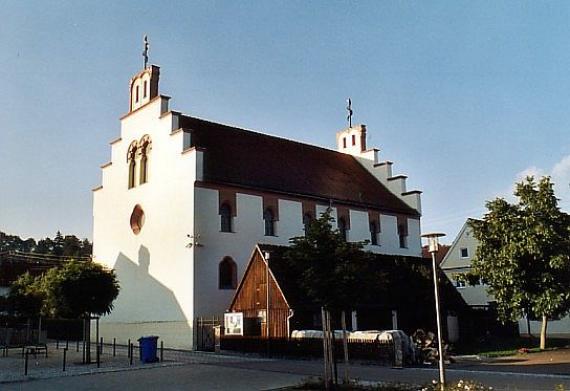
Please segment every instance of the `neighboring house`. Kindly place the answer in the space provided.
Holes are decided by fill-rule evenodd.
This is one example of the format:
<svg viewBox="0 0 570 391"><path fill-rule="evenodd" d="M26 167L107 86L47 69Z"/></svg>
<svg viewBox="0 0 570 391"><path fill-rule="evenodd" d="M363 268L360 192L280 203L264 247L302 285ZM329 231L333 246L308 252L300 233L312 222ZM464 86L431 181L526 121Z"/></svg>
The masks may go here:
<svg viewBox="0 0 570 391"><path fill-rule="evenodd" d="M493 296L487 293L485 284L480 284L475 286L471 286L457 280L454 276L459 273L467 273L471 268L471 262L476 252L479 242L473 235L469 223L469 218L460 231L440 265L443 270L448 277L454 284L465 300L468 305L476 307L483 306L487 306L494 300ZM549 322L547 330L548 335L552 337L562 337L566 338L570 337L570 317L566 317L559 321L553 321ZM528 336L530 327L530 333L536 336L540 334L541 321L532 321L528 322L526 318L519 319L519 333L524 336Z"/></svg>
<svg viewBox="0 0 570 391"><path fill-rule="evenodd" d="M440 264L441 268L460 293L468 305L473 306L487 306L494 300L493 297L487 294L485 285L480 284L473 286L469 285L457 278L457 275L466 273L471 270L471 261L475 254L478 244L478 242L474 236L467 220L448 250Z"/></svg>
<svg viewBox="0 0 570 391"><path fill-rule="evenodd" d="M439 244L439 248L437 253L436 254L436 265L440 265L449 250L450 246L448 245L443 244ZM429 245L424 245L422 248L422 258L424 258L430 261L432 260L432 256L430 252L429 251Z"/></svg>
<svg viewBox="0 0 570 391"><path fill-rule="evenodd" d="M298 275L289 268L285 258L286 246L257 244L252 253L243 277L227 312L241 313L245 326L245 335L256 335L267 336L268 328L271 337L288 337L293 330L322 329L320 307L309 299ZM354 304L351 313L347 313L347 330L382 330L401 329L410 335L419 328L435 330L435 305L432 293L433 285L430 262L426 262L423 258L397 255L374 254L374 271L383 276L374 286L369 288L372 293L369 298ZM467 309L465 303L449 282L440 284L441 299L444 315L455 314L463 321ZM340 313L332 313L332 328L340 329ZM444 316L444 327L450 317ZM269 312L269 327L265 321ZM269 280L269 292L266 288Z"/></svg>
<svg viewBox="0 0 570 391"><path fill-rule="evenodd" d="M111 143L111 160L102 166L102 185L93 190L94 204L93 260L115 269L122 287L112 313L101 320L101 336L126 341L150 334L160 335L168 347L192 347L193 320L200 316L222 315L231 301L255 244L261 242L287 246L291 237L303 235L305 225L330 207L338 228L349 241L370 240L365 249L378 253L420 257L421 253L420 226L420 192L406 190L406 175L392 175L392 161L379 162L377 149L368 149L366 145L367 128L363 125L352 126L336 133L337 151L208 121L169 110L169 97L159 94L159 67L150 65L131 79L129 112L121 118L120 136Z"/></svg>

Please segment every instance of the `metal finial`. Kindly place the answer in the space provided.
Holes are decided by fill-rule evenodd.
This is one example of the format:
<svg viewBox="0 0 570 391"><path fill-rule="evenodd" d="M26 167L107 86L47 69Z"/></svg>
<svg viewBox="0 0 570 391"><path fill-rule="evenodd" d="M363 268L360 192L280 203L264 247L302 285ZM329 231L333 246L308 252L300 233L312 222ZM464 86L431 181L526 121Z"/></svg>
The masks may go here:
<svg viewBox="0 0 570 391"><path fill-rule="evenodd" d="M347 118L348 124L349 122L349 127L352 127L352 118L353 112L352 107L351 98L348 98L347 101L347 106L346 108L348 112Z"/></svg>
<svg viewBox="0 0 570 391"><path fill-rule="evenodd" d="M149 44L147 35L144 35L144 42L143 40L144 49L142 54L144 59L144 69L146 69L148 64L148 60Z"/></svg>

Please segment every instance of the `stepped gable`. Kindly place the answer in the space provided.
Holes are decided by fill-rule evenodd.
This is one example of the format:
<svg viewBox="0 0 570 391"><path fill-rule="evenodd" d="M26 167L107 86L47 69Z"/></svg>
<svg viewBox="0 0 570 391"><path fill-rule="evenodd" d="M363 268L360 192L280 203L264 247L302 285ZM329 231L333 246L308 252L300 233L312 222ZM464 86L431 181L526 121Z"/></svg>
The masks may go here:
<svg viewBox="0 0 570 391"><path fill-rule="evenodd" d="M205 149L204 158L204 181L260 190L314 198L327 202L331 200L364 208L372 208L384 211L415 216L419 216L418 212L411 208L390 191L361 165L353 156L327 149L277 137L181 115L179 119L179 126L191 132L192 146Z"/></svg>

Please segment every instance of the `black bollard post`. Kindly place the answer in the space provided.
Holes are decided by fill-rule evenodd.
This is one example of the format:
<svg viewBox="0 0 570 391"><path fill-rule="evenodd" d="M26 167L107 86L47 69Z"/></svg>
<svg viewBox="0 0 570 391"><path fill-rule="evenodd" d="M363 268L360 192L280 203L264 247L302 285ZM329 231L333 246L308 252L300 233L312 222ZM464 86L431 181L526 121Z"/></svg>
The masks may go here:
<svg viewBox="0 0 570 391"><path fill-rule="evenodd" d="M24 376L27 376L28 372L28 366L29 352L30 351L26 350L25 355Z"/></svg>
<svg viewBox="0 0 570 391"><path fill-rule="evenodd" d="M132 340L128 339L128 346L127 344L128 352L128 358L132 357L131 356L131 341Z"/></svg>
<svg viewBox="0 0 570 391"><path fill-rule="evenodd" d="M114 358L116 355L116 338L113 338L113 345L112 350L113 348L112 353Z"/></svg>
<svg viewBox="0 0 570 391"><path fill-rule="evenodd" d="M101 346L97 344L96 345L96 354L97 364L97 368L100 368L100 362Z"/></svg>
<svg viewBox="0 0 570 391"><path fill-rule="evenodd" d="M66 370L66 357L68 348L65 348L63 352L63 366L62 371L65 372Z"/></svg>
<svg viewBox="0 0 570 391"><path fill-rule="evenodd" d="M102 336L100 339L100 354L103 355L103 350L104 340Z"/></svg>
<svg viewBox="0 0 570 391"><path fill-rule="evenodd" d="M163 362L163 351L164 347L163 342L161 339L160 348L160 362Z"/></svg>
<svg viewBox="0 0 570 391"><path fill-rule="evenodd" d="M68 349L69 347L69 339L66 339L66 342L65 349Z"/></svg>
<svg viewBox="0 0 570 391"><path fill-rule="evenodd" d="M133 345L134 344L130 343L129 348L130 356L129 354L130 361L130 365L133 365Z"/></svg>

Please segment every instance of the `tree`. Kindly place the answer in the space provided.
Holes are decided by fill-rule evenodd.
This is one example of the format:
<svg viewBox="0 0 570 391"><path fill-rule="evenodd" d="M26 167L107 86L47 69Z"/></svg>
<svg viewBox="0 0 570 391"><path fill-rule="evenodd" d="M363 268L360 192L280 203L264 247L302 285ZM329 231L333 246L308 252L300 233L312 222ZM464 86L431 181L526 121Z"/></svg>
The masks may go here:
<svg viewBox="0 0 570 391"><path fill-rule="evenodd" d="M39 283L39 278L35 278L26 272L11 284L9 293L5 300L5 304L7 312L16 316L25 317L29 318L39 316L45 299L45 295Z"/></svg>
<svg viewBox="0 0 570 391"><path fill-rule="evenodd" d="M118 295L120 288L114 271L105 268L97 263L70 261L61 268L52 268L42 277L41 284L46 297L43 310L46 314L54 317L71 318L77 318L91 314L102 315L110 313L113 308L113 302Z"/></svg>
<svg viewBox="0 0 570 391"><path fill-rule="evenodd" d="M346 329L346 311L354 308L355 304L365 300L374 289L369 289L383 277L371 269L371 257L369 253L363 251L364 242L347 242L338 230L332 228L333 219L329 209L309 225L305 236L290 239L292 246L285 252L285 260L291 269L299 278L299 284L302 291L306 293L308 299L323 308L323 330L326 329L325 318L329 316L330 310L340 310L343 333L344 358L345 362L345 382L348 382L348 359ZM324 355L326 364L332 355L328 347L330 342L324 332ZM329 386L327 371L325 371L325 384Z"/></svg>
<svg viewBox="0 0 570 391"><path fill-rule="evenodd" d="M532 176L517 184L514 193L519 202L512 204L501 198L487 202L486 206L488 211L482 220L474 220L470 222L474 235L480 243L472 263L472 277L480 277L489 287L489 291L496 299L499 318L503 321L517 320L524 314L542 319L540 339L540 348L544 349L546 345L546 334L548 321L562 317L570 312L570 216L559 209L550 178L545 176L537 183Z"/></svg>

